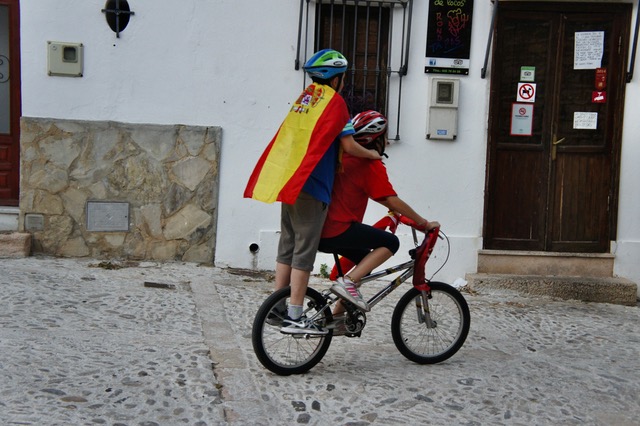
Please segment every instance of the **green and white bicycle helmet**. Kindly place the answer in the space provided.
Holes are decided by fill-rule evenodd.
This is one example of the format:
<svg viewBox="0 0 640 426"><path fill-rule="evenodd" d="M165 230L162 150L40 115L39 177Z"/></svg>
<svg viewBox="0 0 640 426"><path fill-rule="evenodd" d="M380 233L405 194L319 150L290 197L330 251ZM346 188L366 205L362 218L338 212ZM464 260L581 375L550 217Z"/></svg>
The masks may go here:
<svg viewBox="0 0 640 426"><path fill-rule="evenodd" d="M347 70L348 62L344 56L338 51L331 49L324 49L314 54L305 64L303 68L311 77L316 77L322 79L328 80L339 74L343 73Z"/></svg>

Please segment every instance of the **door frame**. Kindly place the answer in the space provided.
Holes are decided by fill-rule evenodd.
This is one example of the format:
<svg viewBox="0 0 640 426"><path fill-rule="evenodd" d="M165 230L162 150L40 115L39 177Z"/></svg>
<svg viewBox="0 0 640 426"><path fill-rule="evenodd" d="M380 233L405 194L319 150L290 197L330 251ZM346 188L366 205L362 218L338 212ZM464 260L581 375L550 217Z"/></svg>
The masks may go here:
<svg viewBox="0 0 640 426"><path fill-rule="evenodd" d="M9 206L17 206L19 202L20 178L20 133L21 101L20 34L20 7L19 0L0 0L0 5L7 6L9 13L9 50L10 58L9 68L10 78L9 82L10 86L10 135L0 135L0 138L10 141L13 147L11 158L11 171L13 183L12 191L16 196L9 199L0 199L0 205Z"/></svg>
<svg viewBox="0 0 640 426"><path fill-rule="evenodd" d="M614 129L611 143L610 160L611 164L610 199L608 207L608 233L607 237L610 242L616 239L617 231L617 219L619 191L622 136L622 125L624 118L624 101L626 89L626 72L631 26L632 5L625 3L613 3L606 6L615 8L616 13L628 14L629 24L621 30L623 39L622 45L624 49L620 72L609 77L616 80L619 85L619 93L615 101L612 125ZM498 120L498 104L500 100L496 89L493 85L494 74L491 81L487 141L487 164L485 178L484 217L483 218L483 248L488 249L488 236L494 235L490 218L491 202L490 194L493 189L493 175L491 170L494 160L494 152L497 142L497 136L491 132ZM544 12L561 14L569 12L584 12L583 6L593 6L595 3L564 3L554 2L544 3L527 1L525 2L515 2L501 3L498 12L506 7L510 11L522 11L531 10L532 5L538 12L542 7ZM498 34L493 35L493 56L492 61L494 65L497 57ZM547 243L549 224L545 220L545 241L542 246L548 247ZM554 109L553 101L550 100L549 108ZM493 32L497 31L497 22ZM491 66L494 71L497 67ZM515 249L501 248L508 250ZM598 4L601 8L603 4ZM549 251L547 247L543 249ZM545 215L549 214L545 211Z"/></svg>

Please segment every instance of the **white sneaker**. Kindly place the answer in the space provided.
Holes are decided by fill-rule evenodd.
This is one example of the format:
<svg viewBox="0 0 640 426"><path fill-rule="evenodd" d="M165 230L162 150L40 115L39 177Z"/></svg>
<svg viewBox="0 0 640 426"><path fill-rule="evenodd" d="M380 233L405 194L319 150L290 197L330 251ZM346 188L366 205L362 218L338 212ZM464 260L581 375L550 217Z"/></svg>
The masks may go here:
<svg viewBox="0 0 640 426"><path fill-rule="evenodd" d="M339 277L336 282L330 289L331 292L344 299L352 303L362 310L368 312L370 309L368 305L364 300L361 294L356 286L352 281L347 278Z"/></svg>
<svg viewBox="0 0 640 426"><path fill-rule="evenodd" d="M328 330L319 327L309 320L304 315L296 320L294 320L287 316L282 322L281 332L287 334L299 334L320 335L324 335L328 334Z"/></svg>

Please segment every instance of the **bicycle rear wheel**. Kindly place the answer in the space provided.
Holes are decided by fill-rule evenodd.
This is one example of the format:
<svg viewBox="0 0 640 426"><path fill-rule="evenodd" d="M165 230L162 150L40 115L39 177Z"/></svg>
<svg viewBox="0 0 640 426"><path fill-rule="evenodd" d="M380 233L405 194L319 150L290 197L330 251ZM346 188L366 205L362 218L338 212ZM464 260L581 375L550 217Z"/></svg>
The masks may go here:
<svg viewBox="0 0 640 426"><path fill-rule="evenodd" d="M254 319L252 330L252 343L255 354L264 367L276 374L281 375L301 374L307 372L321 360L329 348L334 333L331 329L327 335L314 336L295 334L286 334L281 332L280 328L283 315L278 312L280 308L288 306L291 292L289 287L277 291L270 295L260 307ZM319 292L308 287L303 306L306 317L311 318L325 306L326 302ZM330 308L323 310L316 319L316 323L321 326L326 326L332 319Z"/></svg>
<svg viewBox="0 0 640 426"><path fill-rule="evenodd" d="M431 296L428 300L428 310L431 321L426 320L422 311L422 293L413 287L399 300L394 310L391 323L391 329L394 342L399 351L408 359L420 364L431 364L441 362L451 357L460 349L467 337L470 325L470 313L467 302L459 291L447 284L439 282L430 282Z"/></svg>

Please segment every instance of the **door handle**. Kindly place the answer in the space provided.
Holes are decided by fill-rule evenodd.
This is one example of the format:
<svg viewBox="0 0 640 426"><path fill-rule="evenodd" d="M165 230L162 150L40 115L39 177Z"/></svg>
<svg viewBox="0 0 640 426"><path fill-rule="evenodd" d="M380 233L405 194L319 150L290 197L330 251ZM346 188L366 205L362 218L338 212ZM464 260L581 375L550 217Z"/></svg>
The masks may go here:
<svg viewBox="0 0 640 426"><path fill-rule="evenodd" d="M562 138L558 140L555 140L552 143L552 151L551 153L552 161L554 161L556 160L557 150L557 145L565 141L566 138ZM555 135L554 138L555 139Z"/></svg>

